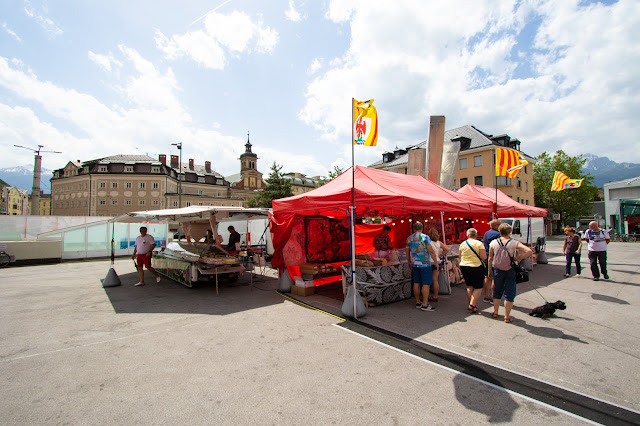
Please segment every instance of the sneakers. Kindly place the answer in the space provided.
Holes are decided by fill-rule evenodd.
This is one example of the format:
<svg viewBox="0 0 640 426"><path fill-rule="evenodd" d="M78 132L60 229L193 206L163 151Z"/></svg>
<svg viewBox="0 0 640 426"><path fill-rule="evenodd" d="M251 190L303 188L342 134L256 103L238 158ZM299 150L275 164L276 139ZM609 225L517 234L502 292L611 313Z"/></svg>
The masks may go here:
<svg viewBox="0 0 640 426"><path fill-rule="evenodd" d="M134 284L134 286L142 286L146 284L142 282L137 282L139 283Z"/></svg>
<svg viewBox="0 0 640 426"><path fill-rule="evenodd" d="M593 281L599 281L599 277L595 277L594 276Z"/></svg>
<svg viewBox="0 0 640 426"><path fill-rule="evenodd" d="M161 277L158 275L156 278L156 282L159 283L161 281Z"/></svg>
<svg viewBox="0 0 640 426"><path fill-rule="evenodd" d="M570 274L564 274L564 277L570 277Z"/></svg>
<svg viewBox="0 0 640 426"><path fill-rule="evenodd" d="M421 309L422 307L422 303L416 303L415 307L418 309Z"/></svg>
<svg viewBox="0 0 640 426"><path fill-rule="evenodd" d="M491 303L491 304L493 303L493 299L486 297L484 297L483 300L486 303Z"/></svg>
<svg viewBox="0 0 640 426"><path fill-rule="evenodd" d="M609 276L606 274L604 274L604 278L605 280L609 280Z"/></svg>
<svg viewBox="0 0 640 426"><path fill-rule="evenodd" d="M581 274L576 274L576 276L574 277L580 278L581 276Z"/></svg>
<svg viewBox="0 0 640 426"><path fill-rule="evenodd" d="M429 304L425 305L427 306L423 305L422 304L421 310L424 311L434 311L435 309L434 307Z"/></svg>

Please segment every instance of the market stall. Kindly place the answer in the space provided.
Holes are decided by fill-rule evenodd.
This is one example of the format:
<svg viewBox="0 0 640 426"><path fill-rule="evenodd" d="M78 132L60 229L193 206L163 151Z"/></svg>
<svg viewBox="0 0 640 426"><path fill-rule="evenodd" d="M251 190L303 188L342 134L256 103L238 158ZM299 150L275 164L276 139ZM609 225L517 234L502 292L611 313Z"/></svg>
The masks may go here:
<svg viewBox="0 0 640 426"><path fill-rule="evenodd" d="M156 247L153 254L154 268L160 273L188 287L192 287L197 282L215 282L217 294L219 279L234 281L246 271L249 270L250 285L253 285L254 258L248 247L238 247L238 250L228 251L221 246L222 238L218 235L217 226L219 222L231 218L248 221L257 218L268 217L269 209L215 206L192 206L183 208L133 212L116 217L112 221L135 223L163 220L179 225L184 230L185 240L173 241L162 247ZM205 241L207 230L211 230L214 237L213 241Z"/></svg>
<svg viewBox="0 0 640 426"><path fill-rule="evenodd" d="M330 264L335 267L349 264L350 255L348 210L352 203L352 187L355 195L355 252L359 255L370 255L373 251L372 240L386 223L392 228L391 235L398 255L398 259L359 259L364 262L355 265L356 279L360 290L367 284L373 285L371 297L383 302L409 297L404 289L410 280L410 271L404 271L402 265L407 263L399 258L404 252L404 242L411 233L412 223L419 220L425 224L425 231L434 226L444 237L460 238L461 230L482 222L487 223L493 210L493 204L489 201L447 190L422 177L393 173L360 166L356 166L353 172L349 169L328 183L312 191L295 196L273 201L272 228L274 252L272 266L288 270L294 279L300 275L299 266L306 264ZM340 268L345 275L350 275L350 269ZM382 221L378 224L368 223L373 220ZM392 297L385 297L384 293L396 295ZM397 277L387 281L383 277Z"/></svg>

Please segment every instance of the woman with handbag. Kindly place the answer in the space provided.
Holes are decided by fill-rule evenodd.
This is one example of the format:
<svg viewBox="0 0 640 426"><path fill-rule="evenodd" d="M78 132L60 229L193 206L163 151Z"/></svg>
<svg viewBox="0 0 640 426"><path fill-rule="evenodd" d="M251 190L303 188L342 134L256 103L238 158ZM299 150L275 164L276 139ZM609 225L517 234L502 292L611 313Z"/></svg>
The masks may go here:
<svg viewBox="0 0 640 426"><path fill-rule="evenodd" d="M510 238L512 228L508 223L504 223L499 226L500 237L492 241L490 245L488 265L488 273L489 278L494 280L493 285L493 300L494 310L492 314L492 318L497 318L501 299L504 294L505 299L505 314L504 319L505 323L511 323L512 319L510 315L516 295L516 269L513 261L519 261L532 255L531 249L522 243Z"/></svg>
<svg viewBox="0 0 640 426"><path fill-rule="evenodd" d="M443 261L444 257L450 250L448 246L439 240L439 235L436 228L431 228L428 233L428 235L431 240L431 244L437 256L437 259L432 259L434 264L438 264L441 268L433 268L432 275L433 284L431 285L433 295L428 297L430 302L438 302L439 286L439 279L440 269L442 269L442 274L447 273L444 269L444 263Z"/></svg>
<svg viewBox="0 0 640 426"><path fill-rule="evenodd" d="M485 268L484 262L487 257L485 248L483 243L477 239L477 231L474 227L467 230L467 239L461 243L459 248L460 266L461 271L467 286L468 305L468 309L474 313L478 313L477 303L482 293L484 284Z"/></svg>

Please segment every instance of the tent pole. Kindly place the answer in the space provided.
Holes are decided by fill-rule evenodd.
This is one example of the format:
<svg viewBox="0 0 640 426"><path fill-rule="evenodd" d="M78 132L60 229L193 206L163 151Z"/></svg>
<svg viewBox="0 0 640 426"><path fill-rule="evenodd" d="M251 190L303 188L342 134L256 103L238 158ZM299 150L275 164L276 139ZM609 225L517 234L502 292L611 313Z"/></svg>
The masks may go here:
<svg viewBox="0 0 640 426"><path fill-rule="evenodd" d="M351 191L352 199L350 228L351 236L351 281L353 286L354 294L353 306L354 312L354 318L357 319L356 297L358 297L355 275L355 212L354 214L355 206L355 176L354 153L354 127L353 123L355 98L352 98L351 106L352 108L351 133L352 161L352 187Z"/></svg>

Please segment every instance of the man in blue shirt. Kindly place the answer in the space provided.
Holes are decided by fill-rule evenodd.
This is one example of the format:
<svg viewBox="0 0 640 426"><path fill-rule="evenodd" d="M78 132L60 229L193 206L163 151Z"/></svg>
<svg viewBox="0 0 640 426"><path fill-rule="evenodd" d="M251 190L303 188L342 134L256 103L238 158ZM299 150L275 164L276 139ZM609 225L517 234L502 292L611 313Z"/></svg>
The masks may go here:
<svg viewBox="0 0 640 426"><path fill-rule="evenodd" d="M489 246L491 242L495 239L500 237L500 233L498 230L502 222L498 219L494 219L489 222L491 229L484 234L483 241L487 255L489 252ZM490 293L491 289L491 280L488 276L488 270L485 270L484 289L484 297L483 301L487 303L494 303Z"/></svg>

